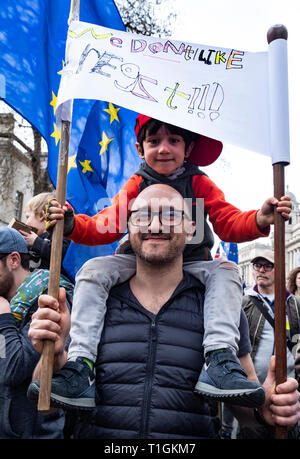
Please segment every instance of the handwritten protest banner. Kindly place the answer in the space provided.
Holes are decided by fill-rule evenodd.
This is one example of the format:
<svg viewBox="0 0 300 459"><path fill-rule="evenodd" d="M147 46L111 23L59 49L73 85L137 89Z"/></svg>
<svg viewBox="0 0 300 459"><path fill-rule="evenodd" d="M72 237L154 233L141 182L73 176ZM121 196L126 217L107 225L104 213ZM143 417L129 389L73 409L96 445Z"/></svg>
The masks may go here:
<svg viewBox="0 0 300 459"><path fill-rule="evenodd" d="M58 120L68 118L62 109L66 101L78 98L106 100L121 106L213 138L270 156L269 127L268 52L251 53L242 50L203 45L169 39L132 34L98 26L75 20L69 29L66 50L66 63L63 69L58 97L56 113Z"/></svg>

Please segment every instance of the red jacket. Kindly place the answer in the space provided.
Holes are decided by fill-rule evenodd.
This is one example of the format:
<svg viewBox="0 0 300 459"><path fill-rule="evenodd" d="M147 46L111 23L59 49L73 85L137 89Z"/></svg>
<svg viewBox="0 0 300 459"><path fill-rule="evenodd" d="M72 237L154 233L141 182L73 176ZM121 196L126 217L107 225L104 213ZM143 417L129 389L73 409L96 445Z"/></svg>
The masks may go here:
<svg viewBox="0 0 300 459"><path fill-rule="evenodd" d="M212 224L214 231L222 241L240 243L253 240L260 237L268 236L270 228L268 227L260 231L256 223L256 216L257 210L243 212L225 200L224 193L205 175L194 175L192 179L194 193L196 198L204 198L204 207ZM134 174L128 181L120 191L112 200L112 205L104 209L93 217L81 214L75 215L75 226L73 231L68 237L73 241L77 243L91 246L96 245L103 245L110 244L120 239L127 229L127 219L129 211L129 205L130 201L138 196L139 192L139 186L144 177Z"/></svg>

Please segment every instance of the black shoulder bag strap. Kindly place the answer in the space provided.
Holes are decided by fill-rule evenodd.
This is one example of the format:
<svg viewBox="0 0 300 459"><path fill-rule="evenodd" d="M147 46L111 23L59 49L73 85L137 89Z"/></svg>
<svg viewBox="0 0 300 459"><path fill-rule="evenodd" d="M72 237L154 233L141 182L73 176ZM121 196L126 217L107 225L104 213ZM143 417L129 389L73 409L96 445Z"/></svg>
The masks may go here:
<svg viewBox="0 0 300 459"><path fill-rule="evenodd" d="M275 323L274 319L271 315L268 310L268 307L264 304L263 300L259 300L259 299L260 298L252 296L254 297L251 297L253 302L255 305L260 311L264 316L269 323L270 323L273 328L275 328ZM288 336L287 337L287 346L290 351L292 351L294 344Z"/></svg>
<svg viewBox="0 0 300 459"><path fill-rule="evenodd" d="M262 300L261 301L258 297L252 296L251 299L255 305L260 311L271 325L274 329L275 323L274 319L269 312L267 307Z"/></svg>

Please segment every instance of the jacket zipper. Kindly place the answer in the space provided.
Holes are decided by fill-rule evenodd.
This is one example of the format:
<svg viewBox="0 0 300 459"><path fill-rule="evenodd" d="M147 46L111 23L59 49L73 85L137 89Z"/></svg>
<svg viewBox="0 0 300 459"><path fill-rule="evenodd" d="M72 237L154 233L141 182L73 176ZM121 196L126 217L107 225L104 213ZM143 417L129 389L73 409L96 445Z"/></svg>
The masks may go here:
<svg viewBox="0 0 300 459"><path fill-rule="evenodd" d="M144 391L144 396L142 414L141 416L142 420L141 424L140 437L143 439L148 430L149 412L149 408L151 399L152 387L152 383L154 371L154 364L155 360L154 359L156 348L157 341L156 338L156 317L152 319L150 328L149 349L147 364L146 373L146 379Z"/></svg>

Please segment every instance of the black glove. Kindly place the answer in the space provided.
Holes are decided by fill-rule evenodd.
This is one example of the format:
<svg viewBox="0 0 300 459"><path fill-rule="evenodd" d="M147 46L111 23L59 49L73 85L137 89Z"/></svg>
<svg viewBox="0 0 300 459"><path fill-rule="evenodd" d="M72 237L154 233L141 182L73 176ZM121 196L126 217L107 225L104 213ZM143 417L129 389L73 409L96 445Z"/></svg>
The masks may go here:
<svg viewBox="0 0 300 459"><path fill-rule="evenodd" d="M64 236L67 236L72 233L75 225L75 221L74 212L72 208L68 208L64 215Z"/></svg>
<svg viewBox="0 0 300 459"><path fill-rule="evenodd" d="M72 208L68 204L68 208L64 215L64 236L67 236L72 233L73 230L75 225L75 221L74 212ZM51 225L51 221L49 218L50 214L49 210L51 203L52 200L55 200L55 198L51 198L46 206L45 217L46 226L46 230L50 233L52 233L54 227L55 226Z"/></svg>

